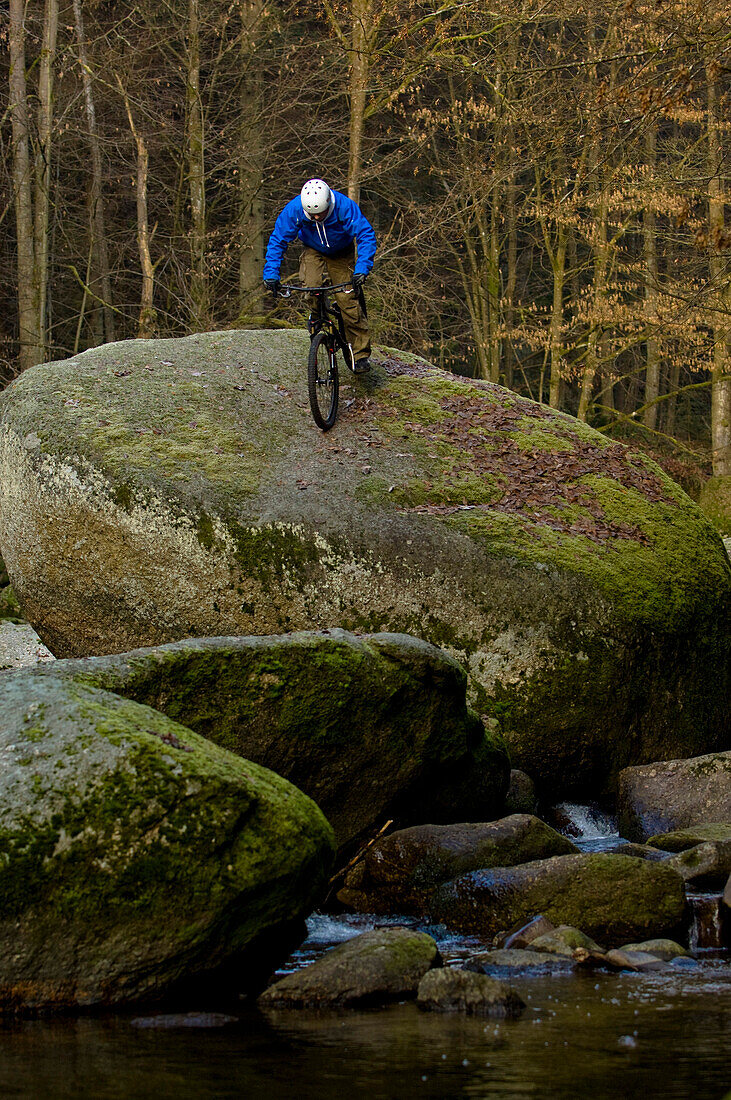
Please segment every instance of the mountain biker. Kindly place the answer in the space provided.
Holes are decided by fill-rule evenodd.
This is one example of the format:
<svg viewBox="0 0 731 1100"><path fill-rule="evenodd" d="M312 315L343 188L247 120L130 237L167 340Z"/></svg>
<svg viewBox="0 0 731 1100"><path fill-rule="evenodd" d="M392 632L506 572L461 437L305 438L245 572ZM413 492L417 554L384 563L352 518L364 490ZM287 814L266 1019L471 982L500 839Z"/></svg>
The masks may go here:
<svg viewBox="0 0 731 1100"><path fill-rule="evenodd" d="M328 274L332 284L350 282L352 287L334 294L343 315L346 337L352 348L353 358L352 369L359 374L370 369L370 336L362 287L372 267L376 250L376 239L374 230L355 202L342 193L332 190L322 179L311 179L305 183L299 196L291 200L279 214L268 243L263 272L263 280L268 289L276 294L280 286L280 271L283 254L289 245L297 236L304 246L300 262L299 275L304 286L322 286Z"/></svg>

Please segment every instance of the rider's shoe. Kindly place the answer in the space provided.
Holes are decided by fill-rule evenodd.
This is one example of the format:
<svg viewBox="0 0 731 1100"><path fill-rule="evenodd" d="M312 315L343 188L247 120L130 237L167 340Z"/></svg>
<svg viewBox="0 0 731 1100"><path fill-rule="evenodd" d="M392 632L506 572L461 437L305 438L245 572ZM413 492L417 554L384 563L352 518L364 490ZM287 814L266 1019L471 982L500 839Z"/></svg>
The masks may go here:
<svg viewBox="0 0 731 1100"><path fill-rule="evenodd" d="M353 368L354 373L359 374L367 373L370 369L370 361L366 356L356 361Z"/></svg>

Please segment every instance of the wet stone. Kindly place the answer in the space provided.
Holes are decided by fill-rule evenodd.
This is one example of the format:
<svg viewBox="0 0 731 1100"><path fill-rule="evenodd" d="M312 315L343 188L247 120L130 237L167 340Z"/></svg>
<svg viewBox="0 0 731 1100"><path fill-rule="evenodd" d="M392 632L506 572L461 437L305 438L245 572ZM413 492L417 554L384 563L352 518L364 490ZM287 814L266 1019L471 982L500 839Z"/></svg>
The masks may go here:
<svg viewBox="0 0 731 1100"><path fill-rule="evenodd" d="M594 952L599 952L603 950L596 942L579 930L567 925L563 925L535 939L531 944L531 950L537 952L544 952L570 958L576 949L582 949Z"/></svg>
<svg viewBox="0 0 731 1100"><path fill-rule="evenodd" d="M521 925L517 930L513 930L504 937L496 937L495 947L516 948L526 947L539 937L554 930L556 926L545 916L539 915L527 923Z"/></svg>
<svg viewBox="0 0 731 1100"><path fill-rule="evenodd" d="M286 976L267 989L257 1000L261 1008L307 1007L344 1007L356 1004L376 1004L415 995L420 981L430 968L442 964L435 941L429 935L401 928L390 928L367 932L335 947L309 966Z"/></svg>
<svg viewBox="0 0 731 1100"><path fill-rule="evenodd" d="M680 957L691 958L690 953L683 947L674 941L667 939L654 939L625 945L620 949L625 952L641 952L650 954L664 961L670 961L675 958Z"/></svg>
<svg viewBox="0 0 731 1100"><path fill-rule="evenodd" d="M526 1006L515 990L501 982L484 974L454 969L442 969L429 972L418 985L417 1006L426 1011L461 1012L472 1015L507 1018L519 1016Z"/></svg>
<svg viewBox="0 0 731 1100"><path fill-rule="evenodd" d="M702 883L708 886L722 887L731 873L731 839L717 842L707 841L669 857L667 863L680 873L686 882Z"/></svg>
<svg viewBox="0 0 731 1100"><path fill-rule="evenodd" d="M625 969L635 971L659 970L666 969L667 963L653 954L642 951L633 951L622 949L615 949L606 953L605 958L607 964L616 969Z"/></svg>
<svg viewBox="0 0 731 1100"><path fill-rule="evenodd" d="M534 972L570 972L574 967L573 960L559 955L542 954L538 951L522 949L498 949L488 952L480 953L470 957L464 964L463 969L473 972L490 974L496 970L527 971Z"/></svg>

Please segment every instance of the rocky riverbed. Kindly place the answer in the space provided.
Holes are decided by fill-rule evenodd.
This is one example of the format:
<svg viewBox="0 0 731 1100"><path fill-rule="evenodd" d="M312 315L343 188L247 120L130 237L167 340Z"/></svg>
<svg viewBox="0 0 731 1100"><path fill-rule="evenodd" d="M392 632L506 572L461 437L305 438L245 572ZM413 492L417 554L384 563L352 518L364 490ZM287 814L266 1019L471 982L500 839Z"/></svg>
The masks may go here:
<svg viewBox="0 0 731 1100"><path fill-rule="evenodd" d="M297 337L283 334L261 346L249 336L217 334L157 345L114 348L28 373L2 400L0 530L12 575L0 575L0 854L0 1006L7 1026L0 1094L39 1095L311 1096L588 1095L719 1096L725 1085L731 990L731 760L727 698L730 567L720 540L688 499L658 471L592 432L496 388L449 380L419 361L377 354L371 385L339 428L346 453L369 447L368 476L327 511L317 488L341 485L341 449L311 452L308 420L283 382ZM207 466L171 410L165 430L138 431L119 386L136 370L161 402L200 376L201 418L215 390L226 428ZM265 478L257 418L274 375L291 402ZM603 808L555 802L575 793L603 798ZM253 403L228 392L233 377L252 383ZM118 404L113 432L94 403ZM269 355L266 378L248 359ZM119 438L141 437L120 459ZM73 1070L50 1084L58 1059ZM282 488L294 462L302 478Z"/></svg>

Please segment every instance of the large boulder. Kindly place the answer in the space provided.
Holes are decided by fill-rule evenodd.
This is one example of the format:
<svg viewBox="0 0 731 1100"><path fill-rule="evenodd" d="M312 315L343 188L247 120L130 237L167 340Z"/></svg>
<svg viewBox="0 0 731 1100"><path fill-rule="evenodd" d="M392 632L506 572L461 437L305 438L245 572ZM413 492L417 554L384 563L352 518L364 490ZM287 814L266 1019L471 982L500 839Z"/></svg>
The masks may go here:
<svg viewBox="0 0 731 1100"><path fill-rule="evenodd" d="M603 944L620 945L629 940L678 935L686 922L687 914L683 878L667 865L606 853L583 853L576 855L559 856L514 867L472 872L461 876L442 886L431 896L430 917L456 929L488 938L539 913L558 925L568 924Z"/></svg>
<svg viewBox="0 0 731 1100"><path fill-rule="evenodd" d="M654 835L683 830L687 827L731 821L731 750L694 758L658 761L648 765L625 769L619 776L619 826L621 834L631 840L643 842Z"/></svg>
<svg viewBox="0 0 731 1100"><path fill-rule="evenodd" d="M543 795L602 787L623 765L723 748L729 681L731 569L719 536L690 499L650 461L563 414L486 382L454 377L412 357L377 351L369 380L356 382L333 431L323 436L312 424L305 389L306 334L268 331L199 334L181 340L118 342L24 372L0 398L0 543L15 592L29 621L57 657L106 653L193 636L246 635L325 627L403 631L444 646L469 665L479 712L498 715L506 728L516 765L540 780Z"/></svg>
<svg viewBox="0 0 731 1100"><path fill-rule="evenodd" d="M455 661L430 644L402 635L357 636L336 629L272 637L193 639L106 657L56 661L48 674L81 681L150 706L228 750L278 772L317 802L334 828L339 848L346 846L391 816L403 823L489 817L500 809L508 781L510 760L497 730L488 730L466 704L466 673Z"/></svg>
<svg viewBox="0 0 731 1100"><path fill-rule="evenodd" d="M334 852L331 828L313 802L276 774L236 757L153 710L82 684L27 671L3 673L0 701L0 819L0 1008L7 1010L109 1005L159 996L178 984L218 976L243 988L276 962L294 921L301 923L325 887Z"/></svg>
<svg viewBox="0 0 731 1100"><path fill-rule="evenodd" d="M483 823L463 823L443 826L425 825L397 831L375 842L349 872L338 895L340 901L353 909L377 913L404 912L420 914L426 911L432 893L438 885L465 872L488 867L503 867L578 851L573 844L536 817L525 814L516 814L500 820Z"/></svg>

